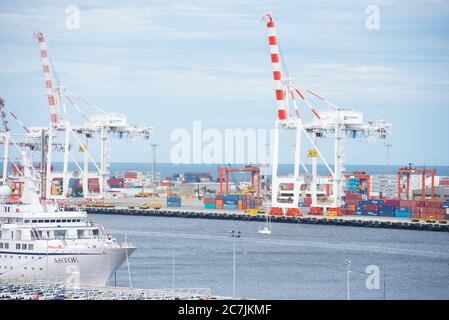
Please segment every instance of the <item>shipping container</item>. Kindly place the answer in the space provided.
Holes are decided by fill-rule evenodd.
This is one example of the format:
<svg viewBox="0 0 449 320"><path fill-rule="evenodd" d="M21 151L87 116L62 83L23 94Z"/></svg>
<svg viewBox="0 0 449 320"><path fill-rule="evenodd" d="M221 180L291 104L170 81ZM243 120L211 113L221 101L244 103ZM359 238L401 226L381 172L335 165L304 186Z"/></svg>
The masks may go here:
<svg viewBox="0 0 449 320"><path fill-rule="evenodd" d="M400 205L400 201L398 200L384 200L384 205L387 206L398 206Z"/></svg>
<svg viewBox="0 0 449 320"><path fill-rule="evenodd" d="M215 204L216 199L214 198L203 198L204 205L205 204Z"/></svg>
<svg viewBox="0 0 449 320"><path fill-rule="evenodd" d="M380 215L378 213L378 211L369 211L363 210L362 213L362 215L369 216L376 216Z"/></svg>
<svg viewBox="0 0 449 320"><path fill-rule="evenodd" d="M400 200L399 206L402 207L412 207L416 206L416 202L413 200Z"/></svg>
<svg viewBox="0 0 449 320"><path fill-rule="evenodd" d="M395 217L396 215L395 216L395 211L383 211L382 208L379 212L379 216L386 217Z"/></svg>
<svg viewBox="0 0 449 320"><path fill-rule="evenodd" d="M375 212L379 211L379 204L364 204L362 208L364 212L365 211L368 211Z"/></svg>
<svg viewBox="0 0 449 320"><path fill-rule="evenodd" d="M390 205L384 205L382 206L381 206L379 210L381 210L387 212L395 212L396 210L396 206Z"/></svg>
<svg viewBox="0 0 449 320"><path fill-rule="evenodd" d="M384 201L379 199L371 199L369 200L365 200L365 203L371 205L383 205Z"/></svg>
<svg viewBox="0 0 449 320"><path fill-rule="evenodd" d="M224 203L223 205L223 209L232 210L236 210L237 208L237 204Z"/></svg>
<svg viewBox="0 0 449 320"><path fill-rule="evenodd" d="M397 211L395 213L395 217L400 218L410 218L412 217L412 213L411 212Z"/></svg>

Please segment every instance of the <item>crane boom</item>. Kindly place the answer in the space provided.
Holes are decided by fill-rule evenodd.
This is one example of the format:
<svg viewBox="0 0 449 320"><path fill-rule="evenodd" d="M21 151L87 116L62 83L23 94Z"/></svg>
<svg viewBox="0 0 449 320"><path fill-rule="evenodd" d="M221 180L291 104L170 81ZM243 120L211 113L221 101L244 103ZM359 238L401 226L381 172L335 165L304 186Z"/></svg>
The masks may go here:
<svg viewBox="0 0 449 320"><path fill-rule="evenodd" d="M40 50L40 54L43 64L43 69L45 80L46 95L48 100L48 105L50 109L50 123L53 128L58 125L58 121L57 110L56 99L53 86L51 73L50 69L50 65L47 47L45 38L42 30L35 30L33 36L38 39Z"/></svg>
<svg viewBox="0 0 449 320"><path fill-rule="evenodd" d="M271 14L269 13L263 15L263 18L266 23L268 34L268 41L270 49L271 61L273 73L273 77L275 90L275 95L277 103L278 109L278 120L284 123L287 119L286 104L285 98L285 94L283 89L279 50L277 43L277 39L275 25L274 21Z"/></svg>

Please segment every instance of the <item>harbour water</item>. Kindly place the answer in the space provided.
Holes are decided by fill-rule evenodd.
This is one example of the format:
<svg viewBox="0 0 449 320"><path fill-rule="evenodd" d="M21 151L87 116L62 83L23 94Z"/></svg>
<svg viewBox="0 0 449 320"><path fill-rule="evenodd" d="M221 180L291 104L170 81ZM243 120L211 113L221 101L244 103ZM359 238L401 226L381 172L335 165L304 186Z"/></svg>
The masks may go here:
<svg viewBox="0 0 449 320"><path fill-rule="evenodd" d="M153 217L91 215L93 219L101 223L119 240L127 239L139 248L129 259L133 287L145 288L185 288L189 287L210 288L215 295L232 296L233 260L233 241L228 231L241 230L241 237L236 244L236 297L278 299L347 299L347 267L345 260L351 260L350 285L350 299L449 299L449 234L445 232L436 232L293 224L273 224L271 235L261 235L256 231L264 225L260 222L251 222ZM128 268L125 263L117 272L116 281L118 286L129 286ZM370 265L371 270L379 270L379 280L365 272ZM109 283L114 285L114 276Z"/></svg>
<svg viewBox="0 0 449 320"><path fill-rule="evenodd" d="M214 178L218 178L218 166L225 167L229 165L225 164L220 165L212 164L180 164L180 165L168 163L156 163L156 170L161 172L162 177L171 177L174 173L197 172L209 172ZM347 164L345 167L348 174L354 171L363 171L369 174L385 174L386 172L390 172L390 174L395 174L399 168L404 166L391 165L388 169L386 165L355 165ZM148 163L111 163L110 171L112 175L119 171L133 171L152 172L153 168L153 164L149 159ZM418 168L437 169L437 175L445 176L449 176L449 166L429 166L413 165ZM285 164L280 164L278 170L281 175L293 172L293 165ZM322 175L329 174L325 165L318 165L318 174ZM55 162L54 165L54 169L58 171L62 170L62 163ZM74 163L69 163L69 170L73 171L77 169ZM246 164L234 164L233 167L241 167ZM95 170L95 167L91 164L90 170ZM306 164L309 171L311 170L311 166Z"/></svg>

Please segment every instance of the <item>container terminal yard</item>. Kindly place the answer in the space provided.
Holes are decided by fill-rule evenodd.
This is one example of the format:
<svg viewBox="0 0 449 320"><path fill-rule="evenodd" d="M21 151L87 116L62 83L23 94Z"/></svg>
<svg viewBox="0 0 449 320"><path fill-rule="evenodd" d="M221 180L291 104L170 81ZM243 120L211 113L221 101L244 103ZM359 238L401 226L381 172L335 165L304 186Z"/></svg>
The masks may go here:
<svg viewBox="0 0 449 320"><path fill-rule="evenodd" d="M221 164L206 172L181 171L168 175L157 169L160 164L156 162L156 145L152 144L154 161L148 164L148 171L126 170L112 172L110 158L110 139L151 140L155 130L151 124L133 125L122 113L109 113L72 93L58 81L54 81L55 72L50 62L46 36L42 30L36 30L33 34L38 46L45 82L45 92L50 112L50 126L31 127L21 120L20 113L8 105L7 97L0 98L0 108L3 124L0 140L3 147L2 187L10 187L11 193L4 191L2 198L6 216L1 221L2 232L11 227L10 208L20 213L32 189L39 197L39 205L47 214L50 206L71 214L83 211L92 217L121 216L127 219L160 217L222 220L256 222L265 226L257 232L261 235L271 235L272 224L320 225L331 228L348 227L449 232L449 176L440 175L436 168L405 164L394 172L387 165L385 173L375 174L362 170L348 172L345 168L345 141L350 139L362 143L377 143L388 138L394 125L383 120L365 120L364 113L340 107L318 93L299 84L286 71L282 63L276 29L277 24L272 15L268 13L262 16L268 45L267 55L270 59L276 111L271 163L267 165L249 163L240 165ZM67 289L62 283L4 279L0 270L0 299L149 299L221 299L226 297L212 294L210 289L136 289L119 287L89 286ZM289 144L292 149L291 172L286 173L279 170L279 154L282 144ZM37 217L31 217L23 222L35 226L68 221ZM333 146L333 159L329 162L319 148L322 140L331 141ZM294 145L282 139L284 131L294 135ZM11 131L10 122L14 122L24 131L18 135ZM67 240L58 231L46 240ZM28 168L25 153L37 155L32 163ZM71 121L71 112L84 119L83 123ZM36 179L36 189L29 188L31 173ZM22 155L23 161L15 161L13 154L16 150ZM329 108L323 111L315 107L317 102L323 103ZM306 121L302 115L307 112L311 114L313 121ZM55 154L60 152L64 161L57 163ZM42 237L42 231L32 231L32 237ZM1 243L1 250L9 249L9 242ZM94 155L96 142L99 146L99 156ZM126 261L131 282L128 252ZM87 108L94 109L94 114L86 113ZM303 164L307 158L311 165Z"/></svg>

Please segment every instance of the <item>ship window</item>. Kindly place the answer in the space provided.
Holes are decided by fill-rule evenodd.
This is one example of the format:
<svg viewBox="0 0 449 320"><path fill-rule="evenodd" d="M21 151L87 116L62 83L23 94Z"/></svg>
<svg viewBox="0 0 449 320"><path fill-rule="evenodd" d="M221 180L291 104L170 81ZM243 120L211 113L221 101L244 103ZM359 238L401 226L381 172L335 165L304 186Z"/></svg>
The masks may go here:
<svg viewBox="0 0 449 320"><path fill-rule="evenodd" d="M64 223L68 221L65 219L62 220L63 224Z"/></svg>
<svg viewBox="0 0 449 320"><path fill-rule="evenodd" d="M0 249L3 249L3 243L0 243Z"/></svg>
<svg viewBox="0 0 449 320"><path fill-rule="evenodd" d="M26 220L23 222L28 223L30 222L30 220Z"/></svg>
<svg viewBox="0 0 449 320"><path fill-rule="evenodd" d="M64 239L66 235L66 230L54 230L54 235L55 239Z"/></svg>
<svg viewBox="0 0 449 320"><path fill-rule="evenodd" d="M20 244L16 244L16 249L20 250Z"/></svg>
<svg viewBox="0 0 449 320"><path fill-rule="evenodd" d="M99 234L99 230L97 229L93 229L93 231L92 231L94 236L98 236Z"/></svg>
<svg viewBox="0 0 449 320"><path fill-rule="evenodd" d="M32 220L32 223L37 223L39 221L37 220Z"/></svg>
<svg viewBox="0 0 449 320"><path fill-rule="evenodd" d="M38 220L38 223L43 223L43 220Z"/></svg>
<svg viewBox="0 0 449 320"><path fill-rule="evenodd" d="M60 223L61 221L61 219L56 220L57 223Z"/></svg>
<svg viewBox="0 0 449 320"><path fill-rule="evenodd" d="M5 249L9 249L9 243L5 243L4 246Z"/></svg>
<svg viewBox="0 0 449 320"><path fill-rule="evenodd" d="M84 230L77 230L78 239L79 237L81 240L84 236Z"/></svg>
<svg viewBox="0 0 449 320"><path fill-rule="evenodd" d="M22 250L26 250L27 248L27 244L22 244Z"/></svg>
<svg viewBox="0 0 449 320"><path fill-rule="evenodd" d="M49 223L50 220L47 219L43 221L46 223Z"/></svg>
<svg viewBox="0 0 449 320"><path fill-rule="evenodd" d="M34 245L33 244L29 244L28 247L29 250L34 250Z"/></svg>
<svg viewBox="0 0 449 320"><path fill-rule="evenodd" d="M52 220L49 222L53 223L57 220Z"/></svg>

